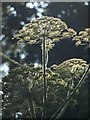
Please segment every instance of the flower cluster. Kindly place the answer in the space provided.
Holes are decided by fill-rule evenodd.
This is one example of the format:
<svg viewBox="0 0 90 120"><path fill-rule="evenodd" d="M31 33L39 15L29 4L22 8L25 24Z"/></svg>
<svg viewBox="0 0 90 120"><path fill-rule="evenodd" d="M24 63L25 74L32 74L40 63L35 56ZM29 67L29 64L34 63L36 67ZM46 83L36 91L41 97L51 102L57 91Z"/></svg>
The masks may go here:
<svg viewBox="0 0 90 120"><path fill-rule="evenodd" d="M75 42L76 46L83 45L89 45L90 48L90 28L86 28L84 31L80 31L79 34L80 35L75 36L73 39L76 43Z"/></svg>
<svg viewBox="0 0 90 120"><path fill-rule="evenodd" d="M81 77L88 66L86 61L85 61L81 59L73 58L74 59L70 59L65 61L59 65L55 65L51 66L51 69L55 69L53 70L57 72L55 73L59 73L62 79L64 79L64 82L70 83L70 81L74 80L72 79L76 80L77 84L78 82L78 81Z"/></svg>
<svg viewBox="0 0 90 120"><path fill-rule="evenodd" d="M35 44L42 42L44 39L46 42L47 49L53 49L51 48L55 45L52 43L59 41L59 40L67 37L71 37L76 35L76 33L72 28L68 28L66 24L58 18L50 17L46 16L42 18L38 18L25 25L20 31L19 29L19 33L14 35L14 39L15 38L19 40L18 43L22 43Z"/></svg>

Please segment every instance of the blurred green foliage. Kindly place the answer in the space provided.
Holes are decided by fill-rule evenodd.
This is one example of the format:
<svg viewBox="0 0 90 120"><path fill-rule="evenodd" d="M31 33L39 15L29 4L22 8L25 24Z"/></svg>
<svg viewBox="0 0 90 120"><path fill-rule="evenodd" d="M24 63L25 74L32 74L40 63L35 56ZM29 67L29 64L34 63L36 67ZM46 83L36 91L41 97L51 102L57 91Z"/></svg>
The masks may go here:
<svg viewBox="0 0 90 120"><path fill-rule="evenodd" d="M28 101L28 97L32 97L37 117L40 117L41 114L43 109L43 82L42 67L35 67L34 64L29 64L31 65L25 65L21 67L18 67L11 71L8 76L4 77L3 80L3 93L4 91L3 100L3 117L15 117L15 112L17 112L18 111L23 113L23 117L27 117L26 118L30 117L29 114ZM87 62L81 59L71 59L64 62L59 65L53 65L49 68L46 69L46 73L47 85L47 116L49 117L55 112L59 105L60 105L66 100L67 94L67 90L72 91L79 81L81 76L82 76L88 65ZM76 97L75 97L71 100L70 104L70 108L76 106L74 105L78 105L78 101ZM78 96L80 93L81 97L84 93L81 93L78 90L75 96ZM74 83L73 89L70 83L73 80L75 84ZM86 85L87 81L87 79L85 82ZM84 90L87 91L87 90L88 89ZM53 112L52 110L53 108ZM49 113L50 111L50 115Z"/></svg>

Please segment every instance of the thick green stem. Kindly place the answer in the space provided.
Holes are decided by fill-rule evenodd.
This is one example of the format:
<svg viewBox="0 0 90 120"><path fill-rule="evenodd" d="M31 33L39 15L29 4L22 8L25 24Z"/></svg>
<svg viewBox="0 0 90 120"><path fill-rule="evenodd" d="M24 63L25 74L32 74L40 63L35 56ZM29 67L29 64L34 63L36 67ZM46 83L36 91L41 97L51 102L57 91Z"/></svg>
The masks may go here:
<svg viewBox="0 0 90 120"><path fill-rule="evenodd" d="M66 101L58 108L58 110L54 113L54 115L50 118L50 120L53 120L54 118L56 120L58 119L61 118L62 115L62 110L64 109L65 105L69 102L73 95L74 95L77 89L80 88L82 84L84 82L86 76L90 68L90 63L88 67L84 73L78 84L76 86L67 99L66 99ZM55 118L56 118L56 119Z"/></svg>
<svg viewBox="0 0 90 120"><path fill-rule="evenodd" d="M47 81L45 76L46 68L46 57L45 44L45 36L44 39L42 43L42 59L43 73L43 77L44 83L43 81L44 87L44 92L43 101L44 105L43 116L44 120L46 118L46 114L47 104L46 106L47 102Z"/></svg>

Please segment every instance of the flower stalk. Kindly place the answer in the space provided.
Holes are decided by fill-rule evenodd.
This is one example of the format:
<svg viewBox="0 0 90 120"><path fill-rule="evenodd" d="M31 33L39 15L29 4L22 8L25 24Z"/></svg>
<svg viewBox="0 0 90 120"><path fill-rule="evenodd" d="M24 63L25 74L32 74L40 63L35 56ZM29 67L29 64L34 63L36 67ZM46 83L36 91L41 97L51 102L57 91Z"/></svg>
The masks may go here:
<svg viewBox="0 0 90 120"><path fill-rule="evenodd" d="M43 116L44 120L46 118L46 114L47 104L47 82L45 72L46 74L46 56L45 43L45 37L44 35L44 40L42 42L42 60L43 74L43 80L44 90L43 103L44 103Z"/></svg>

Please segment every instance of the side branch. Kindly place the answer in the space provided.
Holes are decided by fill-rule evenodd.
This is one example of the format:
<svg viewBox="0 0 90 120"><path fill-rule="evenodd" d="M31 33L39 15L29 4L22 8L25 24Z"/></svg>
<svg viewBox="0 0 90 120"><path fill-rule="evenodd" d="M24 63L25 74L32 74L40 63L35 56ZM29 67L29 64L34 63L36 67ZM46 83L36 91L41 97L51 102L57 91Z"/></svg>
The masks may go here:
<svg viewBox="0 0 90 120"><path fill-rule="evenodd" d="M19 63L14 60L12 60L12 59L8 57L4 54L1 52L0 51L0 55L4 57L6 59L14 64L19 65L17 66L21 66L23 65Z"/></svg>

